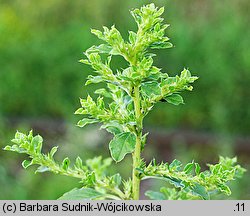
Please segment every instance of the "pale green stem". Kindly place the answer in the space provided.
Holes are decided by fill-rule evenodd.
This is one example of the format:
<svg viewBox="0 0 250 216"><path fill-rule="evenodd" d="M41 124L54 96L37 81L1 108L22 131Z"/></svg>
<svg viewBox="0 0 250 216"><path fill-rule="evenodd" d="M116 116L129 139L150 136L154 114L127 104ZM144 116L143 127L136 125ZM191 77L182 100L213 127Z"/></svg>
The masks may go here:
<svg viewBox="0 0 250 216"><path fill-rule="evenodd" d="M139 88L138 86L134 88L134 104L136 120L136 142L135 149L133 153L133 165L132 184L133 199L136 200L140 199L139 198L140 190L140 179L138 178L136 168L139 167L141 158L140 159L141 149L141 145L142 127L142 122L140 104L140 99Z"/></svg>

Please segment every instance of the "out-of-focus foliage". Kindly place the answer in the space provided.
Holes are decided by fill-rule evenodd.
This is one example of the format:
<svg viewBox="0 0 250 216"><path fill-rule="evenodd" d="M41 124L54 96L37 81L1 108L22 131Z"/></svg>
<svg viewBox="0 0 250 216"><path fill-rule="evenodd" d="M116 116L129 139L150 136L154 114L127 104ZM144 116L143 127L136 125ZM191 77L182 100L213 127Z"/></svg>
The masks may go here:
<svg viewBox="0 0 250 216"><path fill-rule="evenodd" d="M82 92L82 77L86 75L87 67L82 69L77 62L83 50L94 42L90 40L89 25L98 28L104 24L113 24L116 19L117 26L125 26L132 30L136 29L131 19L123 19L128 8L133 8L150 1L122 1L108 0L104 2L99 0L87 1L78 0L74 1L48 0L37 2L30 0L23 1L19 0L7 1L2 0L0 8L0 62L1 66L0 81L0 112L4 115L43 116L66 117L68 113L73 113L79 96ZM250 51L248 47L250 31L248 11L250 4L248 0L215 1L196 0L172 1L159 1L154 2L160 6L166 6L166 20L172 24L169 33L175 46L171 51L162 53L158 63L164 68L170 68L169 73L179 70L186 65L201 79L196 83L197 92L195 98L187 95L189 103L184 108L180 107L176 110L170 107L159 106L148 122L152 123L156 122L166 126L175 125L189 126L223 132L247 134L249 129L250 107L248 85L250 78L249 72L250 64Z"/></svg>

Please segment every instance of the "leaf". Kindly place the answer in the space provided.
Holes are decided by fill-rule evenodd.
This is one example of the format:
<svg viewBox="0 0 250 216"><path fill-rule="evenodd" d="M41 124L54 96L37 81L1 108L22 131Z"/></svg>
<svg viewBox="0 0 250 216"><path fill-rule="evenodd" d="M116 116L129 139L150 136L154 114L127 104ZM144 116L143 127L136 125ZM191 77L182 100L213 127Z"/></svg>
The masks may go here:
<svg viewBox="0 0 250 216"><path fill-rule="evenodd" d="M157 179L166 181L178 188L180 187L184 187L184 186L181 179L171 177L167 176L163 176L155 175L156 176L150 175L152 176L146 176L141 179L143 180L153 178L153 179ZM143 172L142 170L141 172Z"/></svg>
<svg viewBox="0 0 250 216"><path fill-rule="evenodd" d="M89 65L91 65L89 61L86 59L81 59L77 62Z"/></svg>
<svg viewBox="0 0 250 216"><path fill-rule="evenodd" d="M86 86L93 83L98 83L103 82L103 78L100 76L94 76L90 75L86 78L88 79L85 84Z"/></svg>
<svg viewBox="0 0 250 216"><path fill-rule="evenodd" d="M62 164L62 168L65 170L67 170L70 164L70 161L68 157L67 157L63 160Z"/></svg>
<svg viewBox="0 0 250 216"><path fill-rule="evenodd" d="M74 189L66 193L57 200L92 200L99 197L103 197L101 196L105 195L93 189L89 188L83 188L79 189L75 188Z"/></svg>
<svg viewBox="0 0 250 216"><path fill-rule="evenodd" d="M50 151L49 156L51 158L53 158L54 154L57 152L58 148L58 146L53 147Z"/></svg>
<svg viewBox="0 0 250 216"><path fill-rule="evenodd" d="M151 50L152 49L164 49L173 47L172 43L168 42L156 42L150 45Z"/></svg>
<svg viewBox="0 0 250 216"><path fill-rule="evenodd" d="M111 154L112 158L117 162L120 162L124 157L127 153L130 153L134 151L136 140L136 138L134 134L130 132L125 132L114 136L113 140L109 143L109 147Z"/></svg>
<svg viewBox="0 0 250 216"><path fill-rule="evenodd" d="M100 129L105 129L109 132L115 135L119 134L123 132L122 126L118 123L114 121L110 122L101 126Z"/></svg>
<svg viewBox="0 0 250 216"><path fill-rule="evenodd" d="M197 163L195 163L195 171L196 175L199 175L201 168L199 164Z"/></svg>
<svg viewBox="0 0 250 216"><path fill-rule="evenodd" d="M23 168L25 169L32 165L34 163L32 161L24 160L22 163Z"/></svg>
<svg viewBox="0 0 250 216"><path fill-rule="evenodd" d="M34 150L38 153L41 152L42 145L43 139L40 135L35 135L37 136L33 137L32 142L31 140L30 150Z"/></svg>
<svg viewBox="0 0 250 216"><path fill-rule="evenodd" d="M230 194L231 196L231 191L229 187L225 184L219 184L217 185L219 190L223 193L224 193L229 196Z"/></svg>
<svg viewBox="0 0 250 216"><path fill-rule="evenodd" d="M111 177L112 180L114 184L114 186L118 187L121 183L122 181L122 179L119 173L116 174L112 176Z"/></svg>
<svg viewBox="0 0 250 216"><path fill-rule="evenodd" d="M135 32L131 31L129 31L129 41L131 44L135 44L137 36L137 34Z"/></svg>
<svg viewBox="0 0 250 216"><path fill-rule="evenodd" d="M165 200L166 199L164 195L165 194L163 194L160 192L158 192L149 190L145 192L146 197L147 196L152 200Z"/></svg>
<svg viewBox="0 0 250 216"><path fill-rule="evenodd" d="M165 100L169 103L175 105L184 104L183 98L178 94L172 94L172 95L165 97Z"/></svg>
<svg viewBox="0 0 250 216"><path fill-rule="evenodd" d="M87 118L80 120L77 124L78 127L83 127L87 125L88 124L92 124L98 122L98 120L94 119L88 119Z"/></svg>
<svg viewBox="0 0 250 216"><path fill-rule="evenodd" d="M104 88L98 89L93 93L101 95L108 98L112 98L111 94L105 89Z"/></svg>
<svg viewBox="0 0 250 216"><path fill-rule="evenodd" d="M82 163L82 159L78 156L76 159L75 163L75 167L81 169L83 164Z"/></svg>
<svg viewBox="0 0 250 216"><path fill-rule="evenodd" d="M160 95L161 95L161 90L158 82L144 82L143 84L142 82L141 89L142 91L146 96L151 97L155 95L155 96Z"/></svg>
<svg viewBox="0 0 250 216"><path fill-rule="evenodd" d="M194 163L189 163L184 167L183 171L187 174L191 174L193 170L194 166Z"/></svg>
<svg viewBox="0 0 250 216"><path fill-rule="evenodd" d="M172 171L176 171L174 170L180 171L180 169L182 165L182 163L178 160L176 159L175 158L169 166L169 170Z"/></svg>
<svg viewBox="0 0 250 216"><path fill-rule="evenodd" d="M112 49L112 47L106 44L102 44L97 47L96 48L100 53L104 53L109 54Z"/></svg>
<svg viewBox="0 0 250 216"><path fill-rule="evenodd" d="M204 199L205 200L209 200L210 198L208 193L207 192L205 187L197 183L195 183L195 185L191 188L191 192L195 195L197 195Z"/></svg>
<svg viewBox="0 0 250 216"><path fill-rule="evenodd" d="M91 33L95 35L100 39L104 40L103 33L100 31L95 29L91 29Z"/></svg>

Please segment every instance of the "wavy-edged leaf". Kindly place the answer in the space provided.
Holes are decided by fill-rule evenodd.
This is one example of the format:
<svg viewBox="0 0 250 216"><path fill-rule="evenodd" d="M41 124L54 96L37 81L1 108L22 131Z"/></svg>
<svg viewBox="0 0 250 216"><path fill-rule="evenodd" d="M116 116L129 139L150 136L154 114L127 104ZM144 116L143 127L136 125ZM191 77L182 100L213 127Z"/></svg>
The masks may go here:
<svg viewBox="0 0 250 216"><path fill-rule="evenodd" d="M22 163L23 168L26 169L33 164L33 162L28 160L24 160Z"/></svg>
<svg viewBox="0 0 250 216"><path fill-rule="evenodd" d="M112 98L112 96L110 92L108 92L105 88L102 88L98 89L93 93L101 95L108 98Z"/></svg>
<svg viewBox="0 0 250 216"><path fill-rule="evenodd" d="M89 124L97 123L99 121L95 119L91 119L85 118L83 119L79 121L78 120L77 126L79 127L83 127Z"/></svg>
<svg viewBox="0 0 250 216"><path fill-rule="evenodd" d="M169 103L175 105L184 104L184 102L182 96L178 94L172 94L172 95L165 97L165 100Z"/></svg>
<svg viewBox="0 0 250 216"><path fill-rule="evenodd" d="M134 151L136 140L135 134L134 134L130 132L125 132L114 136L113 140L109 143L109 147L111 154L112 158L117 162L119 162L124 158L126 154L131 153Z"/></svg>
<svg viewBox="0 0 250 216"><path fill-rule="evenodd" d="M159 83L157 82L151 81L153 82L146 82L142 83L141 87L142 93L144 93L147 97L151 98L150 97L154 96L161 95L161 89Z"/></svg>
<svg viewBox="0 0 250 216"><path fill-rule="evenodd" d="M124 131L123 130L122 126L118 123L114 121L112 121L108 123L101 126L100 129L105 129L109 132L115 135L120 134Z"/></svg>
<svg viewBox="0 0 250 216"><path fill-rule="evenodd" d="M172 48L173 46L173 44L169 42L156 42L150 45L151 50L152 49L161 49Z"/></svg>
<svg viewBox="0 0 250 216"><path fill-rule="evenodd" d="M103 82L103 80L102 76L94 76L90 75L86 78L88 79L85 84L86 86L93 83L98 83Z"/></svg>

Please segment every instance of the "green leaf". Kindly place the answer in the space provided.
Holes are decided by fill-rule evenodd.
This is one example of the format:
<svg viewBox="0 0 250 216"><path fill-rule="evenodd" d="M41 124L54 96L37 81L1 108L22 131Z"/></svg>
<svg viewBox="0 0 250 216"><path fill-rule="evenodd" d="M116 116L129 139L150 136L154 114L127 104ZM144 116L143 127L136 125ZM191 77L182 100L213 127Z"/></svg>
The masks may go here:
<svg viewBox="0 0 250 216"><path fill-rule="evenodd" d="M182 165L181 161L180 161L176 159L174 159L169 166L169 170L172 171L176 171L174 170L180 171L180 169Z"/></svg>
<svg viewBox="0 0 250 216"><path fill-rule="evenodd" d="M114 186L118 187L121 183L122 181L122 179L119 173L116 174L112 176L111 177L112 183L114 183Z"/></svg>
<svg viewBox="0 0 250 216"><path fill-rule="evenodd" d="M109 132L115 135L120 134L123 132L122 126L118 123L114 121L110 122L101 126L100 129L105 129Z"/></svg>
<svg viewBox="0 0 250 216"><path fill-rule="evenodd" d="M129 31L129 41L131 44L135 44L137 36L137 34L135 32L131 31Z"/></svg>
<svg viewBox="0 0 250 216"><path fill-rule="evenodd" d="M93 189L89 188L83 188L79 189L75 188L74 189L66 193L57 200L92 200L99 197L103 197L101 196L105 195Z"/></svg>
<svg viewBox="0 0 250 216"><path fill-rule="evenodd" d="M33 164L32 161L24 160L22 163L23 168L25 169L32 165Z"/></svg>
<svg viewBox="0 0 250 216"><path fill-rule="evenodd" d="M70 161L68 157L67 157L63 160L62 164L62 168L65 170L67 170L70 164Z"/></svg>
<svg viewBox="0 0 250 216"><path fill-rule="evenodd" d="M191 174L193 170L194 166L194 163L189 163L184 167L183 171L187 174Z"/></svg>
<svg viewBox="0 0 250 216"><path fill-rule="evenodd" d="M100 31L95 29L91 29L91 33L95 35L100 39L104 40L103 33Z"/></svg>
<svg viewBox="0 0 250 216"><path fill-rule="evenodd" d="M106 89L103 88L99 89L98 89L93 93L101 95L108 98L112 98L112 96Z"/></svg>
<svg viewBox="0 0 250 216"><path fill-rule="evenodd" d="M136 140L134 133L129 132L125 132L114 136L113 140L109 143L109 147L111 154L112 158L117 162L120 162L124 157L127 153L130 153L134 151Z"/></svg>
<svg viewBox="0 0 250 216"><path fill-rule="evenodd" d="M150 45L151 50L152 49L161 49L172 48L173 47L172 43L168 42L156 42Z"/></svg>
<svg viewBox="0 0 250 216"><path fill-rule="evenodd" d="M155 96L160 95L161 95L161 90L158 82L144 82L143 84L142 82L141 89L142 91L146 96L151 97L155 95Z"/></svg>
<svg viewBox="0 0 250 216"><path fill-rule="evenodd" d="M76 159L75 163L75 167L81 169L83 165L82 163L82 159L78 156Z"/></svg>
<svg viewBox="0 0 250 216"><path fill-rule="evenodd" d="M195 183L195 185L191 188L192 192L194 195L198 195L199 196L205 200L209 200L210 198L208 193L207 192L205 187L197 183Z"/></svg>
<svg viewBox="0 0 250 216"><path fill-rule="evenodd" d="M50 151L49 156L51 158L53 158L54 154L57 152L58 148L58 146L53 147Z"/></svg>
<svg viewBox="0 0 250 216"><path fill-rule="evenodd" d="M98 122L96 119L88 119L87 118L80 120L77 124L78 127L83 127L89 124L92 124Z"/></svg>
<svg viewBox="0 0 250 216"><path fill-rule="evenodd" d="M160 192L158 192L149 190L145 192L146 197L147 196L152 200L165 200L166 199L164 195L165 194L163 194Z"/></svg>
<svg viewBox="0 0 250 216"><path fill-rule="evenodd" d="M178 94L173 94L169 96L168 96L165 98L168 103L175 105L184 104L183 98Z"/></svg>
<svg viewBox="0 0 250 216"><path fill-rule="evenodd" d="M231 191L229 187L225 184L219 184L217 185L219 190L223 193L224 193L229 196L230 194L231 196Z"/></svg>
<svg viewBox="0 0 250 216"><path fill-rule="evenodd" d="M35 138L34 136L31 142L30 148L31 150L35 150L37 153L41 152L42 145L43 139L40 135L36 135Z"/></svg>
<svg viewBox="0 0 250 216"><path fill-rule="evenodd" d="M93 83L98 83L103 82L103 78L100 76L94 76L90 75L86 78L88 79L85 84L86 86Z"/></svg>
<svg viewBox="0 0 250 216"><path fill-rule="evenodd" d="M104 53L109 54L111 52L112 48L112 47L106 44L102 44L97 47L96 48L100 53Z"/></svg>
<svg viewBox="0 0 250 216"><path fill-rule="evenodd" d="M199 175L201 168L199 164L197 163L195 163L195 171L196 175Z"/></svg>

